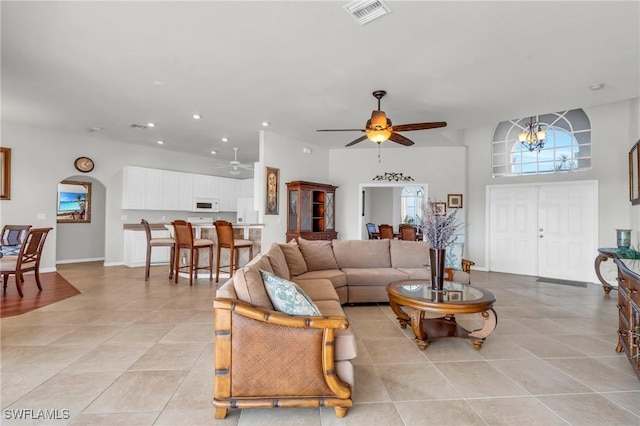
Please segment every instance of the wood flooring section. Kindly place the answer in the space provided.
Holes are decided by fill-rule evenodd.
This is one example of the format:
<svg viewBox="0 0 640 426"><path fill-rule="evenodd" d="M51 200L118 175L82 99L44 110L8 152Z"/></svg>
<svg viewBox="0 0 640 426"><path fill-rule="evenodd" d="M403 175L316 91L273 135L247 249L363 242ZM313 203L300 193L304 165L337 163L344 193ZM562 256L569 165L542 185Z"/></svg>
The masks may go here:
<svg viewBox="0 0 640 426"><path fill-rule="evenodd" d="M15 283L15 278L12 274L9 278L6 291L2 293L0 305L0 318L19 315L73 296L81 292L56 272L51 273L40 273L40 279L43 290L39 291L33 274L25 274L25 281L22 285L24 296L22 299L18 294Z"/></svg>

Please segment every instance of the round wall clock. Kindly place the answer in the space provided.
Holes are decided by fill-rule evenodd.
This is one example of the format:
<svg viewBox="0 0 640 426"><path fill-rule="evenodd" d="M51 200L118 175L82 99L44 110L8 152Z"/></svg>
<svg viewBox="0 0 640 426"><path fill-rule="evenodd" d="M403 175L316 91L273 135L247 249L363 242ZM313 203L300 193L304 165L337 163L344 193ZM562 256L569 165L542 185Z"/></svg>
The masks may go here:
<svg viewBox="0 0 640 426"><path fill-rule="evenodd" d="M87 157L79 157L74 161L74 165L77 170L81 172L86 173L92 171L94 168L94 164L93 160Z"/></svg>

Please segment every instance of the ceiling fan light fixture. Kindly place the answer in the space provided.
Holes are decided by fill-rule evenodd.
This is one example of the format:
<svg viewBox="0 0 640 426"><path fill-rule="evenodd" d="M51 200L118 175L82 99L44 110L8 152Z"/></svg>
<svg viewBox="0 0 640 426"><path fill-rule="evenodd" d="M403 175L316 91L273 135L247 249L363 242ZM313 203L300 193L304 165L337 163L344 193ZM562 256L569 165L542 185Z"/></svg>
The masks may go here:
<svg viewBox="0 0 640 426"><path fill-rule="evenodd" d="M386 129L382 129L384 130L376 130L368 131L367 134L367 138L372 141L378 144L379 144L387 140L388 140L391 135L391 131Z"/></svg>
<svg viewBox="0 0 640 426"><path fill-rule="evenodd" d="M241 171L235 168L229 171L231 172L228 172L232 175L237 175L241 174Z"/></svg>

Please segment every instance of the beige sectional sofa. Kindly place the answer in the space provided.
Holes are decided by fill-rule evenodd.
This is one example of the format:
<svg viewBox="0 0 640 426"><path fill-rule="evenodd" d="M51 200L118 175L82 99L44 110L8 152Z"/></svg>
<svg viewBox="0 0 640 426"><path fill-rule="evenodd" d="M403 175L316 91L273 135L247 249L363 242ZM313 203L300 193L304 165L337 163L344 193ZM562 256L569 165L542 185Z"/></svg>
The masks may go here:
<svg viewBox="0 0 640 426"><path fill-rule="evenodd" d="M310 241L299 239L298 243L274 244L264 253L257 256L218 289L214 303L215 325L215 367L214 402L217 418L225 418L228 408L334 406L338 417L343 417L352 404L351 395L354 383L353 359L357 356L355 335L348 328L348 321L341 305L346 303L389 302L385 286L392 281L403 279L430 279L428 246L423 242L392 240L352 240ZM276 311L263 283L260 271L265 271L296 283L315 304L323 316L291 315ZM469 272L454 271L453 281L469 283Z"/></svg>

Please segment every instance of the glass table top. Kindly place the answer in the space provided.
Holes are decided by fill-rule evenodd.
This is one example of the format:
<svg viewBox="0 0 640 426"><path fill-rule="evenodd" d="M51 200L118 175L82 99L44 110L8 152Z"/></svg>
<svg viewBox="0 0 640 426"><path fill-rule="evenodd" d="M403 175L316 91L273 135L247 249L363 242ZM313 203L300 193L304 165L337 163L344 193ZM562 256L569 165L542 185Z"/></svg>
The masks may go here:
<svg viewBox="0 0 640 426"><path fill-rule="evenodd" d="M444 282L442 293L432 289L430 281L421 281L417 280L398 283L395 288L400 295L414 299L427 301L431 302L435 301L440 302L468 302L482 299L485 295L483 291L468 285L447 281Z"/></svg>

